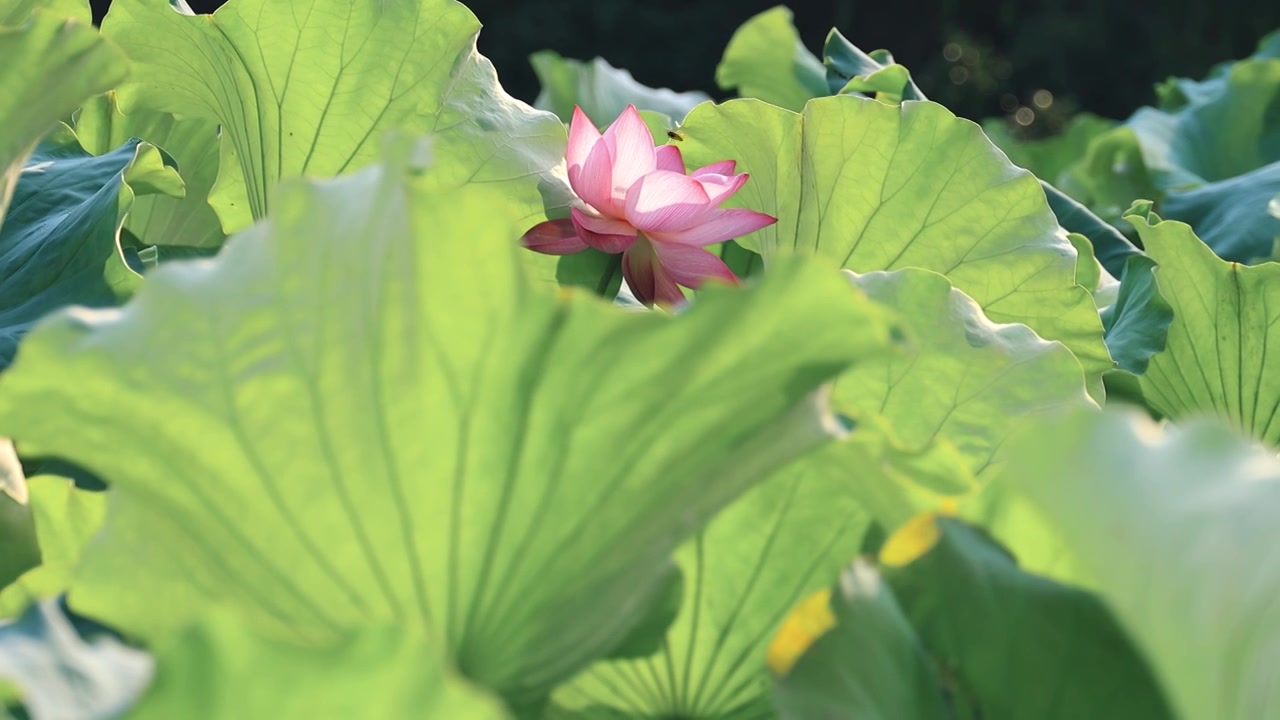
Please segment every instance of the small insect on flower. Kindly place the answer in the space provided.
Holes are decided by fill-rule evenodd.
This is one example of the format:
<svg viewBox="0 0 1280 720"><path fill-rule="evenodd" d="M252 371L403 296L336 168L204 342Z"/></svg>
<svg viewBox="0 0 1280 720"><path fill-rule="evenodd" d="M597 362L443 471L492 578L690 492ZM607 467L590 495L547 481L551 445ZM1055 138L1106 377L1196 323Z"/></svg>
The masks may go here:
<svg viewBox="0 0 1280 720"><path fill-rule="evenodd" d="M667 133L668 138L678 141L683 141L684 139L683 135L680 134L674 130L667 130L666 135Z"/></svg>

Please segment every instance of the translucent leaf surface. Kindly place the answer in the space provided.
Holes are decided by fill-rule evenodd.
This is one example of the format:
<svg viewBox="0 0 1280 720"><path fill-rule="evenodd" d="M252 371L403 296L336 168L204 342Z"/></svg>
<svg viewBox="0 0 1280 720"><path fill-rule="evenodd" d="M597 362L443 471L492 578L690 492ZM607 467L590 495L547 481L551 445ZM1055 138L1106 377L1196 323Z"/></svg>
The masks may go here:
<svg viewBox="0 0 1280 720"><path fill-rule="evenodd" d="M1224 417L1241 430L1274 445L1280 445L1280 378L1276 371L1280 356L1280 266L1270 262L1253 268L1219 259L1184 223L1160 220L1147 205L1138 205L1127 218L1134 224L1157 267L1155 275L1160 295L1172 306L1173 316L1164 350L1152 356L1140 385L1146 398L1158 411L1172 418L1208 414Z"/></svg>
<svg viewBox="0 0 1280 720"><path fill-rule="evenodd" d="M157 650L155 680L130 716L130 720L165 720L190 716L195 707L206 720L239 720L247 718L306 720L319 717L420 718L432 720L502 720L509 717L501 703L455 677L426 638L389 626L352 631L321 647L299 646L255 634L228 614L214 614L161 645Z"/></svg>
<svg viewBox="0 0 1280 720"><path fill-rule="evenodd" d="M978 303L993 322L1026 324L1046 339L1061 341L1079 357L1095 394L1100 394L1100 374L1113 366L1102 339L1102 327L1089 292L1075 281L1076 252L1048 207L1037 179L1010 164L973 124L932 103L907 102L898 107L851 95L812 100L801 115L747 99L697 107L682 126L684 158L694 166L726 157L738 158L740 169L751 172L752 179L730 202L778 216L780 222L738 240L740 244L763 253L765 261L789 253L816 254L833 264L859 272L917 267L939 272Z"/></svg>
<svg viewBox="0 0 1280 720"><path fill-rule="evenodd" d="M669 553L720 508L781 465L832 437L831 419L815 404L814 389L850 365L890 347L891 320L831 270L803 262L779 269L756 288L704 293L691 311L677 318L623 310L574 292L564 296L527 281L512 241L518 211L484 189L438 193L429 175L405 164L417 153L405 142L387 148L390 162L332 182L293 183L279 195L274 217L233 240L216 260L173 264L152 273L134 301L121 311L63 313L38 330L0 386L0 427L33 453L68 457L109 481L113 498L101 540L90 547L71 595L73 606L133 633L154 638L178 627L211 601L226 604L278 637L317 642L349 628L380 621L431 629L464 673L522 703L616 647L660 585Z"/></svg>

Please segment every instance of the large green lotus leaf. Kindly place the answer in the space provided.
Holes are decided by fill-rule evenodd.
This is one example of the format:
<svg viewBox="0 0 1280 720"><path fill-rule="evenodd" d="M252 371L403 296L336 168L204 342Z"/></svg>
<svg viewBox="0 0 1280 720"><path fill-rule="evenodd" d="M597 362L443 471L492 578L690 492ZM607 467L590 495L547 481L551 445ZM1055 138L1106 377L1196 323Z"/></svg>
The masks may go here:
<svg viewBox="0 0 1280 720"><path fill-rule="evenodd" d="M1267 204L1280 190L1280 160L1271 164L1229 179L1204 185L1187 191L1168 193L1160 204L1161 214L1168 219L1182 221L1192 226L1199 237L1221 258L1248 263L1270 258L1276 237L1280 232L1280 219L1267 212ZM1280 108L1280 94L1276 105ZM1280 116L1275 123L1280 126Z"/></svg>
<svg viewBox="0 0 1280 720"><path fill-rule="evenodd" d="M1181 425L1158 425L1139 413L1083 412L1039 428L1027 438L1009 477L1061 532L1081 562L1093 572L1102 597L1149 660L1180 717L1189 720L1242 720L1269 717L1280 704L1280 691L1270 671L1280 653L1280 617L1275 600L1280 588L1280 560L1275 553L1276 516L1280 509L1280 466L1273 451L1248 440L1216 420L1204 417Z"/></svg>
<svg viewBox="0 0 1280 720"><path fill-rule="evenodd" d="M56 12L40 12L19 27L2 27L15 20L25 21L33 4L24 2L2 11L5 17L0 23L0 127L5 128L0 143L0 220L1 224L28 155L43 135L59 121L70 116L81 102L110 88L124 78L128 71L128 62L118 48L103 39L91 25L62 17Z"/></svg>
<svg viewBox="0 0 1280 720"><path fill-rule="evenodd" d="M1239 61L1231 60L1218 63L1206 75L1203 80L1173 77L1156 85L1157 109L1174 112L1190 104L1201 103L1221 95L1223 86L1227 84L1232 72ZM1280 58L1280 31L1273 31L1259 40L1255 53L1247 59Z"/></svg>
<svg viewBox="0 0 1280 720"><path fill-rule="evenodd" d="M137 196L155 193L181 194L182 182L156 147L134 139L97 158L86 153L71 130L62 124L41 142L22 172L7 219L0 229L0 364L1 370L12 361L21 337L41 318L53 310L75 304L96 307L114 305L132 292L141 279L126 262L118 241L120 229Z"/></svg>
<svg viewBox="0 0 1280 720"><path fill-rule="evenodd" d="M0 686L8 684L23 710L17 718L74 718L78 720L111 720L121 716L145 688L153 669L151 658L145 653L130 647L118 638L91 623L67 616L57 601L47 600L29 608L17 621L0 624ZM8 718L4 706L9 699L4 688L0 687L0 716Z"/></svg>
<svg viewBox="0 0 1280 720"><path fill-rule="evenodd" d="M716 82L723 90L735 90L741 97L758 99L794 111L800 111L809 99L829 94L824 66L804 46L793 24L791 10L783 6L777 6L751 18L735 31L716 70Z"/></svg>
<svg viewBox="0 0 1280 720"><path fill-rule="evenodd" d="M38 547L37 565L24 573L12 584L0 591L0 618L15 617L35 601L59 595L70 586L72 574L89 539L101 526L106 506L106 494L78 489L70 479L54 476L38 476L29 479L30 497L29 503Z"/></svg>
<svg viewBox="0 0 1280 720"><path fill-rule="evenodd" d="M1162 720L1173 717L1148 665L1102 601L1093 594L1021 570L1011 553L980 530L953 519L926 515L916 518L888 539L879 554L884 576L905 613L947 680L954 708L969 708L992 720L1025 718L1064 719L1110 717L1132 720ZM1057 480L1069 486L1076 478L1063 474Z"/></svg>
<svg viewBox="0 0 1280 720"><path fill-rule="evenodd" d="M209 720L240 720L244 718L271 718L275 720L308 720L321 717L422 718L429 720L499 720L510 716L500 703L449 672L438 652L426 638L395 627L374 627L348 632L321 647L300 646L258 635L228 612L217 612L157 646L155 678L147 693L128 716L129 720L170 720L174 718L198 717Z"/></svg>
<svg viewBox="0 0 1280 720"><path fill-rule="evenodd" d="M140 138L163 149L174 158L185 185L185 195L180 198L161 195L138 198L124 227L144 245L187 246L197 248L216 248L226 239L208 199L219 168L218 128L216 123L205 119L175 120L171 114L136 107L128 116L121 114L114 92L87 101L76 116L75 131L85 149L93 155L104 154L133 138Z"/></svg>
<svg viewBox="0 0 1280 720"><path fill-rule="evenodd" d="M854 367L839 378L832 398L835 409L858 420L860 432L823 455L853 484L862 503L883 526L892 528L949 497L961 497L978 491L1002 466L999 450L1009 435L1028 415L1065 405L1090 404L1079 362L1062 344L1044 340L1024 325L993 323L973 301L936 273L913 268L892 272L875 272L853 277L853 282L873 300L901 315L912 354L888 357Z"/></svg>
<svg viewBox="0 0 1280 720"><path fill-rule="evenodd" d="M1025 323L1044 338L1061 341L1078 356L1094 391L1100 393L1100 374L1113 366L1102 338L1102 326L1090 294L1075 281L1076 252L1055 218L1035 177L1011 165L973 123L959 119L937 104L907 101L899 107L856 96L845 95L811 100L801 115L749 99L696 107L681 127L684 156L693 166L730 157L753 176L731 202L772 214L779 222L738 241L761 252L767 264L782 253L811 253L858 273L915 266L941 273L978 303L988 317L999 323Z"/></svg>
<svg viewBox="0 0 1280 720"><path fill-rule="evenodd" d="M293 182L280 191L273 217L230 242L215 260L161 267L123 311L61 313L37 330L0 387L0 426L32 454L65 457L98 473L113 487L105 528L86 553L70 598L79 610L146 638L174 629L210 601L226 603L275 636L316 642L354 625L383 621L431 629L467 675L521 703L616 647L661 585L670 552L717 510L783 464L831 438L833 421L817 405L814 389L852 363L891 348L890 316L819 264L794 263L752 289L709 292L681 317L629 312L577 292L561 294L526 279L512 239L520 209L506 206L503 192L480 187L442 193L427 173L402 166L418 154L403 141L386 150L391 164L326 182Z"/></svg>
<svg viewBox="0 0 1280 720"><path fill-rule="evenodd" d="M887 50L875 50L867 54L849 42L836 28L828 34L824 49L827 88L823 91L806 91L805 98L850 92L873 93L878 100L897 104L904 100L927 100L904 67L895 64L892 55ZM1128 256L1139 251L1114 228L1050 183L1051 178L1029 167L1041 177L1041 186L1058 221L1064 229L1086 235L1097 250L1099 260L1113 275L1119 275ZM775 8L749 23L755 35L770 30L776 35L796 32L790 25L790 13L784 8ZM804 65L811 56L802 47L797 51L798 65ZM1132 199L1127 196L1116 210L1115 220ZM774 102L798 111L804 105L804 101L790 105ZM743 96L770 99L767 95L743 92ZM753 47L748 57L760 57L761 48ZM1027 167L1015 159L1014 163Z"/></svg>
<svg viewBox="0 0 1280 720"><path fill-rule="evenodd" d="M654 89L641 84L626 70L615 68L600 56L588 62L564 58L554 51L544 50L532 54L530 61L541 84L541 91L535 103L535 107L553 112L565 122L571 121L574 105L580 106L585 114L598 124L607 125L617 118L628 105L634 104L639 109L661 113L678 121L694 106L712 98L701 91L677 92L666 88Z"/></svg>
<svg viewBox="0 0 1280 720"><path fill-rule="evenodd" d="M1152 356L1141 381L1142 393L1158 412L1172 418L1206 413L1224 417L1241 430L1274 445L1280 444L1280 375L1280 332L1274 328L1280 321L1280 267L1271 262L1253 268L1218 259L1184 222L1164 221L1150 211L1150 204L1135 204L1134 212L1126 216L1136 227L1150 256L1157 263L1156 277L1159 293L1173 309L1165 350Z"/></svg>
<svg viewBox="0 0 1280 720"><path fill-rule="evenodd" d="M779 676L774 685L774 703L782 720L940 720L946 716L939 681L917 636L886 583L872 564L860 558L843 573L836 587L805 602L789 617L787 627L774 642L778 657L783 666L773 668ZM787 662L794 651L802 653L795 661Z"/></svg>
<svg viewBox="0 0 1280 720"><path fill-rule="evenodd" d="M0 26L17 26L27 21L36 10L44 11L50 16L60 19L73 18L86 26L92 22L92 10L88 0L5 0L0 6Z"/></svg>
<svg viewBox="0 0 1280 720"><path fill-rule="evenodd" d="M1161 211L1168 218L1187 222L1221 258L1248 263L1271 254L1275 232L1280 226L1266 212L1266 198L1280 190L1280 104L1280 59L1261 56L1222 67L1206 81L1177 84L1176 101L1167 92L1162 108L1141 108L1126 123L1140 146L1142 159L1160 193L1136 192L1116 201L1122 205L1140 199L1162 200ZM1095 164L1088 172L1095 178L1115 176L1119 171L1104 164Z"/></svg>
<svg viewBox="0 0 1280 720"><path fill-rule="evenodd" d="M282 177L341 175L377 160L380 137L391 128L431 134L436 163L431 178L440 185L486 184L509 195L510 202L529 214L529 226L544 217L544 185L564 185L548 172L563 159L566 133L554 115L534 110L502 91L491 63L474 50L480 22L455 0L404 0L397 2L311 0L283 3L270 0L232 0L207 17L184 14L153 0L116 0L102 30L124 48L135 65L131 79L118 90L122 110L128 115L138 108L218 121L229 148L220 172L236 174L220 183L243 183L248 206L233 206L215 189L214 205L228 233L267 215L273 187ZM233 155L240 173L227 160Z"/></svg>
<svg viewBox="0 0 1280 720"><path fill-rule="evenodd" d="M846 474L829 472L825 464L799 460L718 514L705 530L678 550L676 557L684 576L683 603L658 652L649 657L598 663L555 693L556 717L591 719L609 713L619 717L747 718L768 704L769 681L765 663L769 642L794 604L814 591L828 586L859 549L868 523Z"/></svg>
<svg viewBox="0 0 1280 720"><path fill-rule="evenodd" d="M1145 160L1163 189L1174 190L1187 186L1225 180L1280 160L1280 118L1276 109L1280 100L1280 59L1260 58L1237 62L1219 78L1204 84L1204 91L1179 108L1167 111L1143 107L1126 122L1140 139Z"/></svg>

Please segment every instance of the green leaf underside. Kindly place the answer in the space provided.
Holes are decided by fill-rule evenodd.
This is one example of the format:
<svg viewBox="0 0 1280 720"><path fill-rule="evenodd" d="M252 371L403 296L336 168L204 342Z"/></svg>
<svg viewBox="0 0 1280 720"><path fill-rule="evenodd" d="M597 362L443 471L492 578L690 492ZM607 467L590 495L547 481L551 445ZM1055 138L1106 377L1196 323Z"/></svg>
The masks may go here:
<svg viewBox="0 0 1280 720"><path fill-rule="evenodd" d="M157 637L182 625L210 601L227 604L276 636L315 643L353 626L387 621L431 630L466 675L518 702L539 694L616 646L659 584L667 555L705 519L778 466L830 438L827 422L810 399L814 388L852 362L890 348L890 319L835 274L810 263L778 268L757 288L704 293L692 311L677 319L629 312L574 294L566 301L527 281L511 242L514 210L485 188L433 193L429 177L401 165L416 152L402 143L387 150L394 163L328 182L294 183L281 190L273 219L232 240L217 260L159 268L124 311L63 313L32 336L0 388L0 428L33 453L64 456L100 474L113 488L105 529L83 559L72 605L142 637ZM23 411L38 396L40 412Z"/></svg>
<svg viewBox="0 0 1280 720"><path fill-rule="evenodd" d="M661 651L647 658L599 663L555 693L557 717L590 719L608 711L627 718L673 717L708 718L750 717L768 698L769 681L765 663L766 648L791 607L802 597L829 584L860 546L868 521L846 476L803 459L759 486L717 515L704 531L675 554L685 577L684 599L679 616L666 635Z"/></svg>
<svg viewBox="0 0 1280 720"><path fill-rule="evenodd" d="M133 140L97 158L87 154L67 127L61 126L42 141L21 176L8 217L0 230L0 337L0 370L11 362L21 337L48 312L71 305L98 307L114 305L131 293L140 279L127 265L117 242L117 232L136 195L161 192L181 193L181 181L153 146Z"/></svg>
<svg viewBox="0 0 1280 720"><path fill-rule="evenodd" d="M200 717L210 720L239 720L243 718L277 718L281 720L306 720L319 717L418 718L502 720L509 716L501 704L447 672L437 650L422 636L393 627L376 627L352 631L319 648L300 646L256 635L229 613L215 613L158 646L156 680L128 718L132 720L168 720L189 715L192 708L200 708Z"/></svg>
<svg viewBox="0 0 1280 720"><path fill-rule="evenodd" d="M1280 267L1271 262L1252 268L1218 259L1185 224L1144 215L1140 211L1127 216L1137 229L1152 260L1156 263L1155 277L1159 292L1172 308L1173 316L1164 350L1152 356L1141 382L1143 394L1158 411L1172 418L1209 414L1226 418L1238 428L1273 445L1280 445L1280 376L1277 372L1280 356Z"/></svg>
<svg viewBox="0 0 1280 720"><path fill-rule="evenodd" d="M753 177L729 202L778 216L778 223L737 241L764 254L766 264L782 253L815 254L857 273L919 266L942 274L975 300L993 322L1026 324L1046 339L1061 341L1080 358L1093 393L1100 396L1100 374L1113 366L1102 339L1102 327L1089 292L1075 283L1075 251L1050 210L1036 178L1012 165L982 134L979 128L933 103L909 102L897 107L852 95L811 100L800 115L748 99L696 107L682 126L684 156L691 167L731 156Z"/></svg>
<svg viewBox="0 0 1280 720"><path fill-rule="evenodd" d="M1267 669L1280 651L1280 620L1274 599L1280 590L1280 565L1275 554L1276 513L1280 511L1280 467L1273 453L1245 440L1216 420L1199 419L1182 426L1159 426L1137 413L1080 413L1046 428L1026 440L1013 479L1065 538L1081 563L1096 577L1098 591L1147 658L1180 717L1231 720L1266 717L1280 704L1280 692Z"/></svg>
<svg viewBox="0 0 1280 720"><path fill-rule="evenodd" d="M863 505L883 527L893 529L921 511L933 509L944 497L962 497L978 491L1004 464L999 452L1010 433L1033 414L1092 402L1086 393L1081 368L1075 357L1059 343L1045 341L1025 326L994 324L977 305L938 274L916 268L891 272L874 272L855 277L853 283L873 300L900 314L912 353L861 364L839 377L832 397L835 409L858 420L858 429L850 439L820 456L848 478Z"/></svg>
<svg viewBox="0 0 1280 720"><path fill-rule="evenodd" d="M0 228L26 158L38 141L56 122L69 116L81 102L112 87L126 76L128 65L123 53L103 40L88 22L70 20L53 12L39 12L29 23L16 27L2 27L12 22L25 20L32 7L31 2L6 7L0 26L0 127L5 128L0 143Z"/></svg>

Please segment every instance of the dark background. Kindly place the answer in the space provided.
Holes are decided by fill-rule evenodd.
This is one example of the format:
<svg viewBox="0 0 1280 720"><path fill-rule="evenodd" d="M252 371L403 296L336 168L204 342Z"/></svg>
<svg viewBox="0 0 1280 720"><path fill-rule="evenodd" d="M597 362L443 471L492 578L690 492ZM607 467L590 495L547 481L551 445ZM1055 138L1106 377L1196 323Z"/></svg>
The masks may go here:
<svg viewBox="0 0 1280 720"><path fill-rule="evenodd" d="M1214 63L1250 55L1263 34L1280 26L1280 3L1251 0L904 0L794 0L788 3L804 42L819 58L826 32L834 25L863 50L887 48L914 74L923 91L958 114L975 119L1012 112L1018 105L1030 105L1037 90L1047 90L1055 100L1049 108L1039 108L1035 130L1051 132L1076 108L1119 119L1154 99L1152 85L1171 75L1201 77ZM715 67L734 30L751 16L780 3L774 0L471 0L466 3L485 25L479 40L480 51L494 61L507 92L532 103L539 86L526 58L537 49L552 49L570 58L589 59L598 55L632 72L642 84L679 90L699 89L723 99L714 81ZM210 12L222 3L218 0L188 0L196 12ZM100 19L109 0L91 0Z"/></svg>

